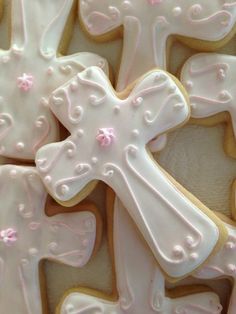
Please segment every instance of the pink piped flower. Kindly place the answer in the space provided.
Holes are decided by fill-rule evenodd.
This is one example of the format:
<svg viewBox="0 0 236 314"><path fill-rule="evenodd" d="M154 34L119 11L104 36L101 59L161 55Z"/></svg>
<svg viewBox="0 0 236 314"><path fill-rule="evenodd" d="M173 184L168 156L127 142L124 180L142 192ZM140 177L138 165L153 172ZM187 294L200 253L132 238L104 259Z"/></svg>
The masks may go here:
<svg viewBox="0 0 236 314"><path fill-rule="evenodd" d="M159 4L164 0L147 0L149 4L153 5L158 4Z"/></svg>
<svg viewBox="0 0 236 314"><path fill-rule="evenodd" d="M13 243L17 241L17 232L12 228L7 228L9 229L1 230L0 233L0 240L6 244L8 246L12 245Z"/></svg>
<svg viewBox="0 0 236 314"><path fill-rule="evenodd" d="M26 92L32 88L33 86L33 76L29 74L23 73L23 75L17 78L17 84L20 89Z"/></svg>
<svg viewBox="0 0 236 314"><path fill-rule="evenodd" d="M98 130L98 133L96 137L97 141L99 142L102 147L106 147L111 145L115 137L114 133L114 129L112 128L102 128Z"/></svg>

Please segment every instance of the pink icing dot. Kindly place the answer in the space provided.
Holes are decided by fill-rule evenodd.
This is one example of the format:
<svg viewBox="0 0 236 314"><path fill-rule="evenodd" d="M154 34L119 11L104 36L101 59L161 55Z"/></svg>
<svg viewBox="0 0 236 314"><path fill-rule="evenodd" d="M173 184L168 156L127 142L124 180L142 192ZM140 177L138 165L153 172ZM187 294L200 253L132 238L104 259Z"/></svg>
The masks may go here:
<svg viewBox="0 0 236 314"><path fill-rule="evenodd" d="M17 84L20 89L26 92L32 88L33 86L33 76L29 74L23 73L23 75L17 78Z"/></svg>
<svg viewBox="0 0 236 314"><path fill-rule="evenodd" d="M0 240L6 244L8 246L9 246L15 242L17 241L17 234L16 230L15 230L12 228L7 228L9 229L1 230L0 233Z"/></svg>
<svg viewBox="0 0 236 314"><path fill-rule="evenodd" d="M112 128L102 128L98 130L98 133L96 137L97 141L99 142L102 147L109 146L111 145L115 137L114 133L114 129Z"/></svg>
<svg viewBox="0 0 236 314"><path fill-rule="evenodd" d="M153 5L158 4L159 4L164 0L147 0L149 4Z"/></svg>

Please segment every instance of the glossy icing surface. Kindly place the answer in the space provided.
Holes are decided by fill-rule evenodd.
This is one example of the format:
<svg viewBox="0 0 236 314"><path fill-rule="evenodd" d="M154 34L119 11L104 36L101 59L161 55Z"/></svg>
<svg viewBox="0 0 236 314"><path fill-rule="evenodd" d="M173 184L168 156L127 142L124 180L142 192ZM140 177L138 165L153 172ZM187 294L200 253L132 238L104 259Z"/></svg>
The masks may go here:
<svg viewBox="0 0 236 314"><path fill-rule="evenodd" d="M117 302L108 301L80 293L75 292L68 295L65 299L59 311L60 314L120 314L124 313L131 314L150 314L154 313L165 314L183 313L190 314L220 314L222 308L219 302L218 296L211 292L207 292L195 294L180 298L171 299L166 296L164 278L157 266L155 261L149 250L141 238L138 234L133 222L119 200L116 203L114 217L114 247L116 275L119 298Z"/></svg>
<svg viewBox="0 0 236 314"><path fill-rule="evenodd" d="M94 214L88 211L68 214L61 214L50 217L46 216L44 209L47 194L35 168L31 167L7 166L0 166L0 218L0 313L18 314L42 314L42 310L39 277L39 262L43 259L50 259L54 261L77 267L81 267L87 263L93 251L96 234L96 218Z"/></svg>
<svg viewBox="0 0 236 314"><path fill-rule="evenodd" d="M236 58L235 56L207 53L196 55L189 59L184 66L182 71L181 78L182 81L190 95L191 109L192 109L191 114L193 118L206 118L225 111L229 112L230 114L235 137L236 139L236 94L234 81L236 76Z"/></svg>
<svg viewBox="0 0 236 314"><path fill-rule="evenodd" d="M98 67L91 67L78 75L53 93L50 103L50 109L72 134L65 141L44 146L38 152L36 158L37 168L48 190L52 196L62 202L71 200L91 181L97 179L103 181L113 188L126 207L154 254L158 262L166 273L172 277L182 277L198 267L209 255L219 240L219 230L212 220L178 190L151 158L145 148L146 144L154 137L170 130L184 123L189 115L189 107L180 89L166 72L158 70L149 73L140 80L126 99L121 100L116 95L104 73ZM174 225L170 232L169 224Z"/></svg>
<svg viewBox="0 0 236 314"><path fill-rule="evenodd" d="M228 277L232 278L233 282L233 288L229 308L227 314L234 314L236 311L236 227L232 225L226 224L228 231L229 237L228 235L228 240L220 252L214 256L212 256L208 263L199 271L197 272L196 277L206 279L210 279L220 277Z"/></svg>
<svg viewBox="0 0 236 314"><path fill-rule="evenodd" d="M201 40L212 41L218 41L224 38L232 29L236 20L236 2L233 0L213 0L209 1L201 0L166 0L162 1L134 0L80 0L80 15L83 23L87 31L94 36L101 36L110 32L123 25L124 32L124 42L123 53L117 87L118 92L124 89L131 83L146 72L156 67L166 69L167 47L167 40L170 35L179 35Z"/></svg>
<svg viewBox="0 0 236 314"><path fill-rule="evenodd" d="M55 1L41 0L28 1L26 0L12 0L11 3L11 44L9 50L6 51L0 50L0 78L1 82L0 91L0 154L4 156L22 159L33 159L38 148L45 144L59 139L59 129L58 124L48 107L48 97L54 89L61 85L80 71L84 70L88 66L95 65L100 66L106 71L108 71L107 63L103 58L91 53L79 53L67 56L58 56L57 53L66 23L71 11L73 4L73 0L59 0Z"/></svg>

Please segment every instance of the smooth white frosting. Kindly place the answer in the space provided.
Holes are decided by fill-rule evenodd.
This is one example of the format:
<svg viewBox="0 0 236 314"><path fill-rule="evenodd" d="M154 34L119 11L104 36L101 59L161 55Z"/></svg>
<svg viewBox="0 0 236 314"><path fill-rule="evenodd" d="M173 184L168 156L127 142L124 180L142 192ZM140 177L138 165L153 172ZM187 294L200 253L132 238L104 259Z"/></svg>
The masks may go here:
<svg viewBox="0 0 236 314"><path fill-rule="evenodd" d="M167 41L171 35L191 37L195 39L211 41L213 42L221 40L231 32L236 20L236 1L224 0L212 0L208 1L204 0L144 0L80 0L80 13L81 19L87 31L94 36L101 36L117 29L118 27L123 26L123 35L124 39L123 50L118 78L116 87L117 91L122 91L131 83L147 72L157 67L161 69L167 69L167 64L168 46ZM165 146L166 140L166 136L161 136L150 143L149 147L152 152L161 151ZM199 48L201 48L201 42L199 42Z"/></svg>
<svg viewBox="0 0 236 314"><path fill-rule="evenodd" d="M189 295L181 298L171 299L166 296L164 278L156 264L155 260L147 247L138 233L130 217L119 200L116 200L114 215L114 243L115 265L117 287L119 299L113 302L90 296L85 294L74 292L66 296L58 312L61 314L121 314L152 314L156 313L169 314L177 313L196 314L220 314L222 309L217 295L211 292L207 292Z"/></svg>
<svg viewBox="0 0 236 314"><path fill-rule="evenodd" d="M0 281L0 313L41 314L42 310L39 277L39 264L42 259L48 259L68 265L77 267L81 267L87 263L91 256L94 248L96 233L96 217L92 212L86 211L67 214L61 214L50 217L46 216L44 210L47 193L41 181L35 168L29 167L8 165L0 167Z"/></svg>
<svg viewBox="0 0 236 314"><path fill-rule="evenodd" d="M212 41L214 42L223 39L232 29L236 21L236 2L233 0L212 0L210 1L202 0L114 0L80 0L80 15L83 23L87 31L94 36L101 36L117 29L118 27L123 26L124 34L124 39L123 52L117 86L117 90L120 91L126 88L128 84L132 82L148 71L156 67L166 70L167 46L167 40L171 35L184 36L200 40ZM201 42L199 46L201 49Z"/></svg>
<svg viewBox="0 0 236 314"><path fill-rule="evenodd" d="M236 92L234 83L236 75L236 57L234 56L209 53L204 53L195 55L188 60L183 67L181 75L181 80L189 92L191 105L191 116L194 118L206 118L225 111L229 112L231 116L231 120L235 137L236 139Z"/></svg>
<svg viewBox="0 0 236 314"><path fill-rule="evenodd" d="M58 47L60 43L66 23L72 8L74 0L59 0L55 1L41 0L28 1L26 0L12 0L11 23L11 44L8 51L0 50L0 78L1 82L0 93L0 154L7 157L33 160L36 152L38 148L47 143L59 140L59 128L58 123L48 107L48 99L51 92L79 72L92 65L100 66L108 74L108 67L107 63L103 58L91 53L78 53L73 55L63 56L58 55Z"/></svg>
<svg viewBox="0 0 236 314"><path fill-rule="evenodd" d="M127 98L122 100L118 98L102 70L96 67L91 67L78 75L53 93L50 102L50 107L55 115L69 131L71 135L63 142L46 145L39 150L36 157L37 168L48 190L52 196L62 202L70 201L92 180L102 180L113 188L126 207L151 249L161 267L169 276L177 278L184 276L191 272L203 262L211 253L219 238L219 231L215 223L182 193L175 186L152 159L146 150L145 146L151 139L176 127L183 124L189 116L189 108L187 102L177 84L166 72L158 70L149 73L138 82Z"/></svg>
<svg viewBox="0 0 236 314"><path fill-rule="evenodd" d="M226 224L227 229L228 233L228 239L226 243L220 251L216 255L212 256L208 262L203 268L199 270L195 276L202 279L213 279L221 277L228 277L232 279L233 288L231 296L228 310L227 314L232 314L236 313L236 228L235 224L233 225Z"/></svg>

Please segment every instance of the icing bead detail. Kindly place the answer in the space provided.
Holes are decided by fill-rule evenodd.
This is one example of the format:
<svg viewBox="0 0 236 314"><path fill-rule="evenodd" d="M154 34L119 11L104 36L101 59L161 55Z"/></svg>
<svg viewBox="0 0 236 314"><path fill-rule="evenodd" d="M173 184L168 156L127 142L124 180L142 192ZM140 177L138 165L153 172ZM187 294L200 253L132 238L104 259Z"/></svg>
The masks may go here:
<svg viewBox="0 0 236 314"><path fill-rule="evenodd" d="M77 132L77 136L80 138L84 135L84 131L81 129L80 128Z"/></svg>
<svg viewBox="0 0 236 314"><path fill-rule="evenodd" d="M47 71L48 76L49 75L52 75L54 70L52 69L54 68L50 66Z"/></svg>
<svg viewBox="0 0 236 314"><path fill-rule="evenodd" d="M62 185L61 187L61 191L62 195L66 195L69 191L70 190L68 186L66 185Z"/></svg>
<svg viewBox="0 0 236 314"><path fill-rule="evenodd" d="M173 10L173 14L175 17L179 16L182 12L182 11L181 7L175 7Z"/></svg>
<svg viewBox="0 0 236 314"><path fill-rule="evenodd" d="M231 274L235 275L236 273L236 265L232 264L228 264L227 267L228 272Z"/></svg>
<svg viewBox="0 0 236 314"><path fill-rule="evenodd" d="M23 75L17 78L18 87L23 91L27 92L28 91L33 87L33 76L29 74L23 73Z"/></svg>
<svg viewBox="0 0 236 314"><path fill-rule="evenodd" d="M22 152L25 146L23 142L20 142L16 144L16 147L17 151L21 152L21 150Z"/></svg>
<svg viewBox="0 0 236 314"><path fill-rule="evenodd" d="M182 247L178 245L174 247L173 252L174 256L178 257L182 257L184 255L184 251Z"/></svg>
<svg viewBox="0 0 236 314"><path fill-rule="evenodd" d="M44 178L44 182L47 184L51 184L50 183L52 180L51 176L47 176Z"/></svg>
<svg viewBox="0 0 236 314"><path fill-rule="evenodd" d="M93 157L92 160L92 162L94 165L98 163L98 158L97 157Z"/></svg>
<svg viewBox="0 0 236 314"><path fill-rule="evenodd" d="M97 141L99 142L102 147L109 146L111 145L115 137L114 133L114 129L112 128L100 128L96 137Z"/></svg>
<svg viewBox="0 0 236 314"><path fill-rule="evenodd" d="M5 230L1 230L0 233L0 241L4 242L7 246L11 246L13 243L17 241L17 233L13 228L9 228Z"/></svg>

